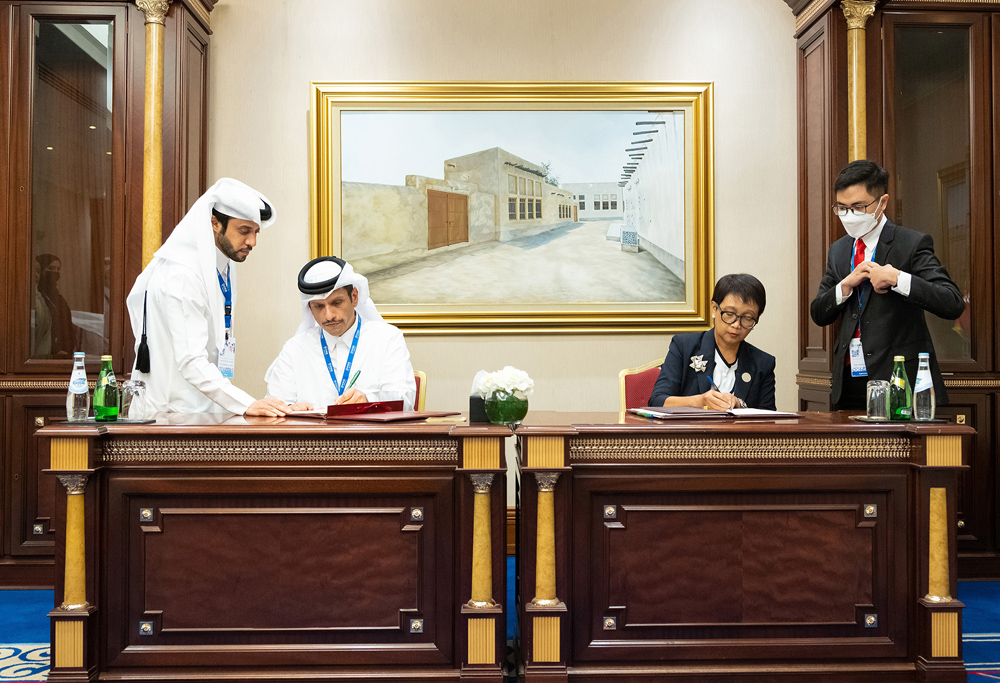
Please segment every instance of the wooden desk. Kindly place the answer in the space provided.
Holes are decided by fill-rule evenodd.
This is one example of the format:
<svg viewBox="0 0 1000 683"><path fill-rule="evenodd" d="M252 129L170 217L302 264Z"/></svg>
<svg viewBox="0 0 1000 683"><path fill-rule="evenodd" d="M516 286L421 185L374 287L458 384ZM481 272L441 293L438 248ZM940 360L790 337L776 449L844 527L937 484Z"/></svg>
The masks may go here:
<svg viewBox="0 0 1000 683"><path fill-rule="evenodd" d="M840 414L805 414L800 419L656 422L628 415L531 413L517 432L520 470L518 573L522 655L526 680L711 682L818 681L829 682L966 681L961 652L961 604L956 599L956 475L963 467L963 438L973 430L952 424L863 424Z"/></svg>
<svg viewBox="0 0 1000 683"><path fill-rule="evenodd" d="M472 427L456 422L373 424L233 418L216 425L210 417L172 415L155 425L54 425L38 431L51 453L52 470L67 489L58 511L65 532L57 540L56 608L52 613L52 681L123 680L164 681L224 680L351 681L449 681L470 677L501 681L505 657L505 494L504 427Z"/></svg>

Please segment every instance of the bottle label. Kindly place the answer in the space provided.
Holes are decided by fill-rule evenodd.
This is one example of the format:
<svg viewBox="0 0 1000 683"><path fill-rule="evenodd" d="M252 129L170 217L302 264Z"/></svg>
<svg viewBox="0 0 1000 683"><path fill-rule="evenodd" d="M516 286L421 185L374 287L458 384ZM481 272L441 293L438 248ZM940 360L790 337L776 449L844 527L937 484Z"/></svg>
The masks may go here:
<svg viewBox="0 0 1000 683"><path fill-rule="evenodd" d="M113 375L106 375L100 379L99 384L100 387L104 387L110 384L115 384L115 380Z"/></svg>
<svg viewBox="0 0 1000 683"><path fill-rule="evenodd" d="M929 376L922 377L918 376L915 388L914 389L914 393L919 393L923 391L933 389L933 382L931 377Z"/></svg>
<svg viewBox="0 0 1000 683"><path fill-rule="evenodd" d="M87 381L85 376L74 374L71 378L69 385L69 392L76 394L80 394L87 393L88 389Z"/></svg>
<svg viewBox="0 0 1000 683"><path fill-rule="evenodd" d="M896 386L900 388L905 388L905 382L903 378L899 377L896 377L892 379L892 383Z"/></svg>

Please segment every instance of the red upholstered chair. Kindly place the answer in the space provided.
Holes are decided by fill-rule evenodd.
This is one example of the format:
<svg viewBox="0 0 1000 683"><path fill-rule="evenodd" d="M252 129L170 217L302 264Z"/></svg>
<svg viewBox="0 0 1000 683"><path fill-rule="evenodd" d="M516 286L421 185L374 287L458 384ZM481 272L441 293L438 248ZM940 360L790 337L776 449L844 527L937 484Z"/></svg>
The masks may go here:
<svg viewBox="0 0 1000 683"><path fill-rule="evenodd" d="M628 409L642 407L647 405L664 359L660 358L637 368L623 369L619 375L620 412L623 412Z"/></svg>
<svg viewBox="0 0 1000 683"><path fill-rule="evenodd" d="M416 385L416 398L414 410L419 411L423 411L425 408L426 390L426 384L427 380L426 375L423 371L418 371L414 370L414 377Z"/></svg>

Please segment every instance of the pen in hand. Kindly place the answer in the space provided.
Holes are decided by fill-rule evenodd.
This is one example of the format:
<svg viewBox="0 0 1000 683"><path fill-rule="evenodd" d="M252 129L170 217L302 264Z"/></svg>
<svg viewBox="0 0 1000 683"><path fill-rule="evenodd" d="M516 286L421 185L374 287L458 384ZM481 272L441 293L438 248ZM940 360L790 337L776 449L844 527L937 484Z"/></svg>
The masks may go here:
<svg viewBox="0 0 1000 683"><path fill-rule="evenodd" d="M351 378L347 386L347 390L348 389L352 388L358 378L360 374L360 370L357 370Z"/></svg>
<svg viewBox="0 0 1000 683"><path fill-rule="evenodd" d="M710 383L711 389L717 392L721 392L710 375L706 375L706 376Z"/></svg>

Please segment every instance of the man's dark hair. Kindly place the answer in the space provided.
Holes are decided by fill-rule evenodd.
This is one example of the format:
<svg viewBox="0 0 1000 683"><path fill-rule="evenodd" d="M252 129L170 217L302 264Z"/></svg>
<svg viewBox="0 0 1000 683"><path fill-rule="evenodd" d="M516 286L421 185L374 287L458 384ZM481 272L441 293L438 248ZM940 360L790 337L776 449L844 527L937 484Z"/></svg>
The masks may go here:
<svg viewBox="0 0 1000 683"><path fill-rule="evenodd" d="M715 287L712 297L712 301L721 306L724 299L731 294L747 303L756 303L758 307L758 316L763 314L766 302L766 295L764 285L755 277L748 274L729 274L720 278Z"/></svg>
<svg viewBox="0 0 1000 683"><path fill-rule="evenodd" d="M348 297L352 296L355 289L353 285L346 285L342 288L345 289Z"/></svg>
<svg viewBox="0 0 1000 683"><path fill-rule="evenodd" d="M888 192L889 175L886 170L878 166L875 162L868 160L857 160L849 164L841 170L836 179L834 187L835 193L859 184L864 184L867 191L871 196L876 198L880 197Z"/></svg>
<svg viewBox="0 0 1000 683"><path fill-rule="evenodd" d="M212 210L212 214L221 225L223 229L221 233L225 234L229 221L231 217L222 213L218 211L213 207Z"/></svg>

